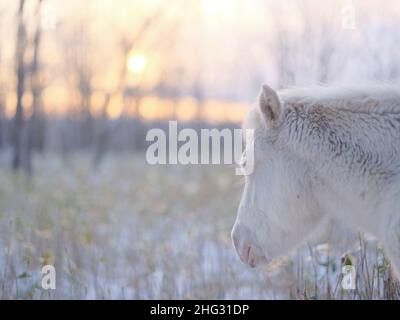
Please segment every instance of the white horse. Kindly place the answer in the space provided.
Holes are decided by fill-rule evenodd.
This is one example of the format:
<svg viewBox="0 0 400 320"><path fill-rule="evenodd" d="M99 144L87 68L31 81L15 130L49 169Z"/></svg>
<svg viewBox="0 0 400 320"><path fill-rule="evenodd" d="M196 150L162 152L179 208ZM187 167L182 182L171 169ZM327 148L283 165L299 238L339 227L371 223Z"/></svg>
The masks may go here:
<svg viewBox="0 0 400 320"><path fill-rule="evenodd" d="M400 265L400 91L387 87L339 88L319 87L287 90L277 93L267 86L263 86L258 102L258 108L251 111L245 123L245 127L255 129L254 148L255 170L247 177L235 224L232 231L233 243L241 260L252 267L270 262L302 244L326 221L333 218L374 235L383 245L396 270Z"/></svg>

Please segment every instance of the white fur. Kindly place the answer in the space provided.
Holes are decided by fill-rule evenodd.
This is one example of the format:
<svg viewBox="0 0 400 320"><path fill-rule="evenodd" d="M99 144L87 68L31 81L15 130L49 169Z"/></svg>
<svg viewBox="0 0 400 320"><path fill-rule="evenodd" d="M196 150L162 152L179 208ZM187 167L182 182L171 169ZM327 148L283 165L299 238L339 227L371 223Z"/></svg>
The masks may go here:
<svg viewBox="0 0 400 320"><path fill-rule="evenodd" d="M353 227L362 229L376 236L384 246L395 267L400 267L400 90L387 86L367 86L354 88L326 87L298 88L278 92L281 110L278 124L271 125L261 114L265 108L252 110L244 125L255 129L255 170L247 179L233 233L235 245L242 260L249 263L249 259L243 259L243 243L250 243L263 252L254 249L254 254L263 255L269 261L287 253L307 239L326 219L335 218ZM252 239L245 239L243 230L249 230Z"/></svg>

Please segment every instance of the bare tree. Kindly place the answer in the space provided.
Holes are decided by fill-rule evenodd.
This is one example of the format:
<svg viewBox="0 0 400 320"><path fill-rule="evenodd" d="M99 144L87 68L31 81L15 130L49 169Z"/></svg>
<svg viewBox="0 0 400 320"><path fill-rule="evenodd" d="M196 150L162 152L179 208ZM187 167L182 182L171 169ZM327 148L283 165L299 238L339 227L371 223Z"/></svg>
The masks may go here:
<svg viewBox="0 0 400 320"><path fill-rule="evenodd" d="M285 19L283 10L274 3L271 8L271 12L273 12L274 24L275 28L274 33L275 37L272 49L273 51L273 56L275 57L277 70L278 74L278 87L281 87L295 84L296 76L296 65L295 60L297 51L296 44L294 41L293 36L284 23Z"/></svg>
<svg viewBox="0 0 400 320"><path fill-rule="evenodd" d="M126 78L128 70L127 67L127 60L130 52L147 36L150 31L165 13L167 8L166 7L162 7L152 16L145 20L139 28L138 32L130 39L126 37L122 37L121 42L121 55L120 57L121 65L116 87L113 91L106 94L101 109L101 117L96 131L95 138L93 161L93 165L97 167L99 166L103 157L106 152L112 133L115 132L117 127L109 128L108 123L108 111L110 103L113 97L122 92L126 84Z"/></svg>
<svg viewBox="0 0 400 320"><path fill-rule="evenodd" d="M0 149L2 149L5 143L5 139L4 134L5 133L4 126L4 111L5 107L4 98L4 92L2 86L2 84L0 84Z"/></svg>
<svg viewBox="0 0 400 320"><path fill-rule="evenodd" d="M16 93L17 97L16 108L14 119L13 136L13 151L12 168L16 170L20 169L23 163L23 154L24 122L23 97L25 86L25 55L27 44L26 28L24 18L24 12L25 0L20 0L19 3L17 17L16 54L16 66L17 80Z"/></svg>
<svg viewBox="0 0 400 320"><path fill-rule="evenodd" d="M1 150L5 143L4 132L5 132L4 127L4 116L5 102L4 95L5 97L4 86L2 71L3 63L2 59L1 42L0 45L0 148Z"/></svg>
<svg viewBox="0 0 400 320"><path fill-rule="evenodd" d="M25 150L25 168L28 173L31 174L33 170L32 163L32 151L43 151L44 143L44 116L42 108L42 96L43 86L40 71L40 50L42 33L41 20L41 8L43 0L38 0L36 10L36 28L33 40L33 53L32 60L30 64L30 85L32 96L32 112L30 117L27 121L27 138Z"/></svg>
<svg viewBox="0 0 400 320"><path fill-rule="evenodd" d="M332 60L336 50L335 35L332 31L333 27L329 18L319 19L315 19L315 9L312 3L305 1L299 3L299 12L303 25L303 34L301 40L301 48L299 48L302 53L303 69L301 70L303 74L307 74L307 70L311 70L313 66L316 66L315 80L319 83L326 83L329 79L330 71ZM328 11L331 8L327 8Z"/></svg>
<svg viewBox="0 0 400 320"><path fill-rule="evenodd" d="M62 38L61 49L64 55L63 74L66 84L71 92L73 93L70 97L71 108L69 109L64 123L65 127L62 146L65 151L75 144L80 148L87 148L93 144L94 128L94 124L95 120L92 114L92 98L94 90L93 85L94 70L99 69L94 60L95 53L89 26L91 24L86 20L80 20L78 23L70 28L65 29L65 34Z"/></svg>
<svg viewBox="0 0 400 320"><path fill-rule="evenodd" d="M78 47L74 57L73 66L77 75L76 84L79 94L80 104L79 108L80 114L79 114L82 125L81 130L81 138L80 136L82 146L89 146L93 143L94 131L94 122L91 110L91 101L93 93L93 63L90 55L94 53L90 50L91 46L90 36L83 22L79 25L79 39L77 42Z"/></svg>
<svg viewBox="0 0 400 320"><path fill-rule="evenodd" d="M41 151L43 150L44 140L43 116L42 103L42 96L43 86L41 74L40 53L42 35L41 18L41 13L40 13L43 0L38 0L37 4L36 13L37 20L36 23L36 28L33 43L33 56L31 64L30 73L30 77L32 97L32 105L31 128L32 130L30 135L32 139L30 145L34 149Z"/></svg>

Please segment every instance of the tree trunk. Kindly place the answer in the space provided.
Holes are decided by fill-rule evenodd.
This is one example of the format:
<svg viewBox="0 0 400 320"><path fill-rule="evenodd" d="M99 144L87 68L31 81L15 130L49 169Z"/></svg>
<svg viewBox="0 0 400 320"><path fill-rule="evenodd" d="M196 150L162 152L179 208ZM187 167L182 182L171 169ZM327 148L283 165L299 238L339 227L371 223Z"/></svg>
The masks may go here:
<svg viewBox="0 0 400 320"><path fill-rule="evenodd" d="M22 162L23 134L24 127L23 102L22 103L25 84L25 69L24 62L26 47L26 29L23 16L25 0L20 0L19 5L18 16L17 14L18 23L16 45L16 65L17 81L16 92L17 98L16 109L14 118L13 139L13 153L12 168L16 170L20 169Z"/></svg>
<svg viewBox="0 0 400 320"><path fill-rule="evenodd" d="M44 145L44 116L42 110L42 93L43 89L40 77L40 56L41 34L41 28L40 11L42 0L38 0L36 13L37 17L37 22L33 45L33 57L31 63L30 74L30 78L32 98L32 114L29 120L28 129L27 146L26 161L25 165L28 172L32 172L32 160L31 160L33 151L43 151Z"/></svg>
<svg viewBox="0 0 400 320"><path fill-rule="evenodd" d="M5 144L4 131L4 99L3 94L4 93L0 92L0 149L2 149Z"/></svg>
<svg viewBox="0 0 400 320"><path fill-rule="evenodd" d="M92 160L93 165L95 168L99 166L107 150L109 142L111 139L110 135L117 130L114 127L114 130L110 130L108 126L108 110L110 102L114 96L115 96L123 90L126 84L127 66L126 62L130 52L132 51L136 44L140 42L144 38L154 25L166 12L166 7L162 7L151 17L146 20L141 26L137 34L129 41L123 41L122 52L121 69L116 87L113 92L106 94L102 107L101 118L98 124L97 133L94 138L95 139L94 146L94 154Z"/></svg>

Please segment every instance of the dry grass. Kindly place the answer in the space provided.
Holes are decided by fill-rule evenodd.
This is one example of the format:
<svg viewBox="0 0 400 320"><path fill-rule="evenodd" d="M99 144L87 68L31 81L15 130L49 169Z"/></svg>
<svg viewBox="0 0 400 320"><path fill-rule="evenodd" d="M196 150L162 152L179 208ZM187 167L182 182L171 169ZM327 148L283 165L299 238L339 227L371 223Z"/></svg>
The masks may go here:
<svg viewBox="0 0 400 320"><path fill-rule="evenodd" d="M306 257L311 261L311 273L309 266L305 268L301 269L304 264L304 257L298 254L297 269L299 276L296 282L296 294L292 295L292 298L299 299L321 299L352 300L398 300L400 297L400 284L393 276L389 261L385 256L383 250L375 240L369 240L368 242L362 234L358 234L358 243L353 250L348 251L343 255L330 255L329 250L324 250L324 256L321 260L320 252L317 252L318 246L313 248L309 247L310 254ZM345 261L349 261L350 256L356 269L356 290L344 290L341 284L343 277L341 269Z"/></svg>
<svg viewBox="0 0 400 320"><path fill-rule="evenodd" d="M149 167L144 162L143 157L125 156L109 157L100 171L92 171L87 157L77 156L62 160L58 158L37 159L36 175L29 181L23 176L12 174L4 164L0 169L0 295L1 299L170 299L237 299L241 298L256 299L292 298L301 299L319 298L354 299L398 299L400 289L389 276L387 261L383 257L382 251L372 243L361 241L361 247L351 252L362 261L357 282L357 290L346 292L340 289L340 251L328 253L319 247L303 248L291 257L283 260L273 267L250 270L238 260L231 245L230 230L235 218L241 189L231 168L211 166L191 166ZM57 290L47 292L41 288L41 266L49 263L55 265L57 272Z"/></svg>

